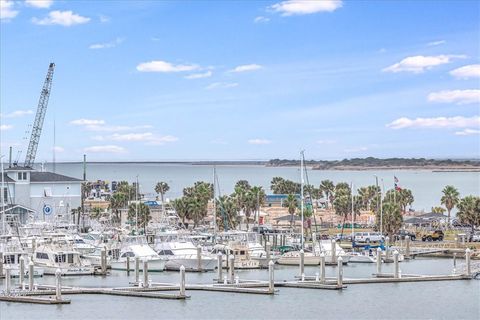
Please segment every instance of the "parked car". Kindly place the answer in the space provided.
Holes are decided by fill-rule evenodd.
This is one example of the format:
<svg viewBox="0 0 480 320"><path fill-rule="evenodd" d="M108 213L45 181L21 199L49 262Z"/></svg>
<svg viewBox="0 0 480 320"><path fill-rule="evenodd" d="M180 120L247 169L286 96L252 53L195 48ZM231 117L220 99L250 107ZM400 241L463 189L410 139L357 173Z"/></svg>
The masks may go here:
<svg viewBox="0 0 480 320"><path fill-rule="evenodd" d="M355 243L356 242L366 242L364 243L372 242L376 242L383 241L384 239L383 235L381 233L377 232L356 232L354 236Z"/></svg>
<svg viewBox="0 0 480 320"><path fill-rule="evenodd" d="M273 233L274 231L271 226L267 225L260 225L258 226L254 226L252 229L253 232L256 232L262 234L269 233Z"/></svg>
<svg viewBox="0 0 480 320"><path fill-rule="evenodd" d="M416 234L412 232L405 230L401 230L394 236L395 240L405 240L405 239L407 236L410 237L411 240L414 241L416 240Z"/></svg>
<svg viewBox="0 0 480 320"><path fill-rule="evenodd" d="M422 241L443 241L444 237L444 232L441 230L432 230L422 235Z"/></svg>
<svg viewBox="0 0 480 320"><path fill-rule="evenodd" d="M339 233L333 238L337 241L352 241L352 239L351 234L343 234Z"/></svg>

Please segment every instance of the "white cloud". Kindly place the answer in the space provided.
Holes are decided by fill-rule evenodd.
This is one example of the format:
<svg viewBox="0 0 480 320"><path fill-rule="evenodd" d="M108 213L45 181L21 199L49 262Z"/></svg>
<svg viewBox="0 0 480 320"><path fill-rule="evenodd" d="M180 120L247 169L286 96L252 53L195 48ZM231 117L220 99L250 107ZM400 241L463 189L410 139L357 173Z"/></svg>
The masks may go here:
<svg viewBox="0 0 480 320"><path fill-rule="evenodd" d="M209 90L216 89L231 88L236 87L240 84L236 83L232 83L218 82L214 82L216 83L212 83L205 88L205 89Z"/></svg>
<svg viewBox="0 0 480 320"><path fill-rule="evenodd" d="M259 145L264 145L272 143L271 142L271 141L266 139L262 139L256 138L258 139L252 139L248 140L249 145L250 144Z"/></svg>
<svg viewBox="0 0 480 320"><path fill-rule="evenodd" d="M386 126L393 129L414 128L459 128L476 127L480 126L480 116L467 117L459 116L453 117L447 117L425 118L420 118L412 119L405 117L399 118L388 124Z"/></svg>
<svg viewBox="0 0 480 320"><path fill-rule="evenodd" d="M469 89L467 90L447 90L436 92L430 93L428 96L428 102L447 103L455 103L461 105L463 104L480 103L480 89Z"/></svg>
<svg viewBox="0 0 480 320"><path fill-rule="evenodd" d="M382 70L384 72L393 72L395 73L400 72L404 72L421 73L434 67L437 66L450 63L453 59L460 58L466 58L466 55L449 55L427 56L423 56L413 56L405 58L399 62L387 67Z"/></svg>
<svg viewBox="0 0 480 320"><path fill-rule="evenodd" d="M53 0L26 0L25 3L29 6L37 8L48 8L53 4Z"/></svg>
<svg viewBox="0 0 480 320"><path fill-rule="evenodd" d="M450 71L450 75L454 76L454 77L462 79L475 78L479 78L480 76L480 64L474 64L472 65L467 65Z"/></svg>
<svg viewBox="0 0 480 320"><path fill-rule="evenodd" d="M14 3L13 1L4 0L0 0L0 20L4 20L7 21L14 18L18 15L19 11L13 9Z"/></svg>
<svg viewBox="0 0 480 320"><path fill-rule="evenodd" d="M348 148L344 150L345 152L350 153L354 153L367 151L369 149L366 147L362 146L360 147Z"/></svg>
<svg viewBox="0 0 480 320"><path fill-rule="evenodd" d="M281 13L282 16L301 15L311 14L321 12L332 12L341 7L342 7L342 0L323 0L319 1L305 0L289 0L287 1L283 1L273 5L270 8L275 11Z"/></svg>
<svg viewBox="0 0 480 320"><path fill-rule="evenodd" d="M14 127L11 125L6 125L2 124L1 126L0 124L0 131L4 131L12 129Z"/></svg>
<svg viewBox="0 0 480 320"><path fill-rule="evenodd" d="M325 145L330 144L334 144L337 142L334 140L319 140L315 142L318 144Z"/></svg>
<svg viewBox="0 0 480 320"><path fill-rule="evenodd" d="M437 40L439 41L434 41L427 43L427 46L436 46L441 45L446 43L446 41L444 40Z"/></svg>
<svg viewBox="0 0 480 320"><path fill-rule="evenodd" d="M13 118L20 117L26 115L33 114L33 111L31 110L17 110L7 114L0 114L0 117L5 118Z"/></svg>
<svg viewBox="0 0 480 320"><path fill-rule="evenodd" d="M109 42L93 44L89 46L89 49L102 49L111 48L115 47L123 42L125 40L122 38L117 38L114 40Z"/></svg>
<svg viewBox="0 0 480 320"><path fill-rule="evenodd" d="M255 64L250 64L246 65L242 65L238 66L231 70L229 71L232 72L241 72L252 71L257 70L263 68L261 65Z"/></svg>
<svg viewBox="0 0 480 320"><path fill-rule="evenodd" d="M258 16L254 19L254 23L266 23L270 21L270 18L262 16Z"/></svg>
<svg viewBox="0 0 480 320"><path fill-rule="evenodd" d="M455 132L455 135L463 136L474 135L478 135L480 134L480 130L476 129L467 129L469 128L465 129L464 130Z"/></svg>
<svg viewBox="0 0 480 320"><path fill-rule="evenodd" d="M191 74L184 77L187 79L197 79L211 77L212 75L212 71L208 70L210 71L208 71L204 73Z"/></svg>
<svg viewBox="0 0 480 320"><path fill-rule="evenodd" d="M154 134L150 132L143 133L132 133L120 134L116 133L109 136L97 136L93 137L94 140L101 141L106 141L111 140L109 141L128 142L144 142L149 145L162 145L164 144L178 141L178 138L174 136L168 135L163 136Z"/></svg>
<svg viewBox="0 0 480 320"><path fill-rule="evenodd" d="M103 145L101 146L93 146L85 148L84 147L84 152L99 153L122 153L126 152L126 149L122 147L114 145Z"/></svg>
<svg viewBox="0 0 480 320"><path fill-rule="evenodd" d="M94 125L104 125L106 121L102 120L91 119L87 119L81 118L83 119L79 119L71 121L70 120L70 124L75 125L83 126Z"/></svg>
<svg viewBox="0 0 480 320"><path fill-rule="evenodd" d="M99 18L100 22L103 23L107 23L111 21L111 18L107 16L103 15L100 15Z"/></svg>
<svg viewBox="0 0 480 320"><path fill-rule="evenodd" d="M65 150L63 147L59 146L55 146L51 149L54 151L60 153L64 152Z"/></svg>
<svg viewBox="0 0 480 320"><path fill-rule="evenodd" d="M210 141L211 144L223 145L227 145L229 143L223 139L219 138L220 139L215 139Z"/></svg>
<svg viewBox="0 0 480 320"><path fill-rule="evenodd" d="M91 19L74 13L71 11L62 11L56 10L50 12L46 18L40 19L36 18L32 18L32 23L39 25L60 25L69 27L75 25L88 23Z"/></svg>
<svg viewBox="0 0 480 320"><path fill-rule="evenodd" d="M135 68L141 72L160 72L164 73L179 72L198 70L200 66L189 64L191 65L184 65L180 64L176 65L168 62L159 60L141 63Z"/></svg>

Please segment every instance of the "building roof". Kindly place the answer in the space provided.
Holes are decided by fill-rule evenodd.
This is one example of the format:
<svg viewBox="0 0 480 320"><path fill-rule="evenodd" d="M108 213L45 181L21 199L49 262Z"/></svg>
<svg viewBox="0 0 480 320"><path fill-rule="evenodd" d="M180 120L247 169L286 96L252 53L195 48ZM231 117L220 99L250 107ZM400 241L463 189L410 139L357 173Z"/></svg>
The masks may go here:
<svg viewBox="0 0 480 320"><path fill-rule="evenodd" d="M15 182L14 180L9 177L5 172L4 175L4 182L7 183Z"/></svg>
<svg viewBox="0 0 480 320"><path fill-rule="evenodd" d="M35 171L30 173L30 181L33 182L81 182L82 180L75 178L55 173L49 172L35 172Z"/></svg>
<svg viewBox="0 0 480 320"><path fill-rule="evenodd" d="M31 167L27 167L14 165L4 169L6 171L32 171L33 169Z"/></svg>

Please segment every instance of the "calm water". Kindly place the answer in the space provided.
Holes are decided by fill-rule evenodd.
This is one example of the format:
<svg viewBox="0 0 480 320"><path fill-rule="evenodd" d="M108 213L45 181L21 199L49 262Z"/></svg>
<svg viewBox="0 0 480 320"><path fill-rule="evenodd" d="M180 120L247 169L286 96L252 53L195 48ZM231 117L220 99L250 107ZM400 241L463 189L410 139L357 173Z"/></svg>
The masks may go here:
<svg viewBox="0 0 480 320"><path fill-rule="evenodd" d="M399 180L399 186L412 189L415 199L413 208L417 210L428 210L433 206L439 205L442 190L445 185L451 184L458 188L462 196L469 195L480 195L480 172L441 172L400 170L394 171L389 170L373 171L325 171L309 170L308 174L309 182L318 186L322 180L329 179L336 183L343 181L354 184L355 188L368 185L375 184L374 173L378 176L380 185L383 178L385 190L393 188L393 177L396 176ZM212 182L213 178L213 166L148 163L111 163L107 164L93 163L87 165L87 179L114 181L126 180L132 182L138 177L142 192L153 197L154 185L159 181L166 181L171 187L166 197L174 198L181 195L184 187L189 186L200 180ZM246 179L253 185L263 186L266 190L270 190L270 182L273 177L279 176L296 181L300 179L299 169L290 167L237 166L217 166L217 174L221 194L232 193L235 182L241 179ZM83 173L82 164L74 164L62 163L56 165L56 171L59 173L81 178ZM48 164L47 169L52 170Z"/></svg>
<svg viewBox="0 0 480 320"><path fill-rule="evenodd" d="M290 319L294 318L299 319L480 319L480 281L471 281L455 281L385 284L350 285L342 291L279 288L279 292L274 296L194 291L187 292L192 298L185 301L119 297L99 295L73 295L67 297L73 301L70 305L57 306L20 304L0 302L0 319L150 319L154 318L181 319ZM450 274L453 262L448 259L418 259L399 264L403 273L438 274ZM133 279L133 274L129 279L124 272L114 271L109 277L67 277L62 281L66 285L91 286L123 286ZM375 264L352 264L344 268L345 277L369 277L375 270ZM298 271L296 267L276 266L275 280L291 280ZM187 283L211 283L215 273L195 274L187 273ZM269 274L264 270L238 271L241 279L260 279L267 280ZM180 276L175 272L165 272L152 275L153 281L178 282ZM45 277L37 282L54 284L54 277ZM306 267L306 274L313 275L318 269L314 267ZM328 276L335 276L336 267L327 267ZM385 272L393 272L393 264L383 265Z"/></svg>

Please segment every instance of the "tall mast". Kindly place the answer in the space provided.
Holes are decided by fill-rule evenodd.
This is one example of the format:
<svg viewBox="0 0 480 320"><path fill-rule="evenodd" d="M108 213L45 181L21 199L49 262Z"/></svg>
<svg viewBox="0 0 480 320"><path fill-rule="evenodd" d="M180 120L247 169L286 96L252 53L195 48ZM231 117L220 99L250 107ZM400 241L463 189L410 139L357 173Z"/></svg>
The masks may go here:
<svg viewBox="0 0 480 320"><path fill-rule="evenodd" d="M138 182L138 174L136 177L136 181L135 198L135 231L137 235L138 233L138 191L139 187Z"/></svg>
<svg viewBox="0 0 480 320"><path fill-rule="evenodd" d="M355 215L354 208L353 186L353 182L351 182L351 213L352 217L351 222L351 231L352 235L351 236L353 242L354 236L354 213Z"/></svg>
<svg viewBox="0 0 480 320"><path fill-rule="evenodd" d="M301 156L300 163L301 161L301 191L300 189L301 195L301 243L301 247L303 250L304 246L304 190L303 192L304 186L304 172L303 168L304 164L303 160L304 158L304 151L302 150L300 154Z"/></svg>
<svg viewBox="0 0 480 320"><path fill-rule="evenodd" d="M216 239L217 230L216 213L216 169L214 165L213 168L213 214L214 232L214 238Z"/></svg>

